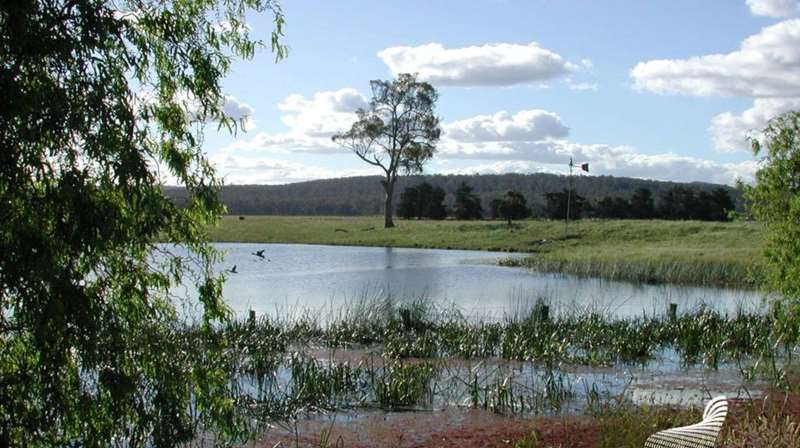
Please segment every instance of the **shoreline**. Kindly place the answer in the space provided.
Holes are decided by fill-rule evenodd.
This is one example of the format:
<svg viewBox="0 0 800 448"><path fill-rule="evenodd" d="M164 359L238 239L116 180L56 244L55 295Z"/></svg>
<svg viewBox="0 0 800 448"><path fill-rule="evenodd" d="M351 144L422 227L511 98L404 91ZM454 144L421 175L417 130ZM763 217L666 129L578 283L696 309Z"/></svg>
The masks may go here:
<svg viewBox="0 0 800 448"><path fill-rule="evenodd" d="M564 238L562 221L528 220L514 222L511 227L499 221L411 220L396 220L396 228L386 229L381 228L382 217L296 216L227 216L222 217L218 226L209 229L209 240L216 243L265 243L424 249L491 251L528 255L518 260L502 260L501 265L526 268L538 272L563 274L656 284L664 283L753 289L757 287L763 248L760 225L750 222L720 222L643 220L579 220L570 225L572 233Z"/></svg>

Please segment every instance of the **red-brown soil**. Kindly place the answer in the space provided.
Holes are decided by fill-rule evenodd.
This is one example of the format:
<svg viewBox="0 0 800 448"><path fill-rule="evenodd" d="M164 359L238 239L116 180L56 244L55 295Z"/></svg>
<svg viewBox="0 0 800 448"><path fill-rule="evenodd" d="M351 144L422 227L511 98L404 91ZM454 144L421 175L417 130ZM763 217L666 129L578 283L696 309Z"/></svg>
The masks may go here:
<svg viewBox="0 0 800 448"><path fill-rule="evenodd" d="M504 417L485 410L448 409L444 411L397 413L377 413L347 421L335 421L331 426L331 419L321 419L298 423L298 438L293 435L293 428L276 428L262 438L256 446L269 448L276 447L318 447L327 445L332 447L377 448L465 448L513 446L516 441L531 434L535 428L538 432L539 440L550 444L581 448L595 446L600 429L588 418L576 417L543 417L531 419Z"/></svg>
<svg viewBox="0 0 800 448"><path fill-rule="evenodd" d="M477 409L450 408L442 411L410 412L386 412L376 411L354 416L321 417L298 422L297 427L276 427L264 434L254 446L262 448L325 447L385 448L465 448L513 446L515 442L536 432L541 446L584 448L597 446L601 436L601 422L590 417L545 417L527 418L502 416L487 410ZM800 423L800 394L771 390L766 395L750 400L731 400L730 412L723 432L738 434L739 438L757 441L746 446L760 447L763 434L753 433L753 420L759 416L783 416Z"/></svg>

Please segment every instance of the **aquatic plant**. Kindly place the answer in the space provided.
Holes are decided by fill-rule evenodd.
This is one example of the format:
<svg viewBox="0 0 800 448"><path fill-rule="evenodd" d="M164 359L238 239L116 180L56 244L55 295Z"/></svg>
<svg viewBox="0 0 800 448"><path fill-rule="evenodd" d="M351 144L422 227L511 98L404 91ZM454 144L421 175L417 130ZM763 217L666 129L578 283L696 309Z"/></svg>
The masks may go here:
<svg viewBox="0 0 800 448"><path fill-rule="evenodd" d="M396 361L389 366L385 368L375 384L374 388L377 401L383 408L389 409L408 408L424 402L431 403L433 393L430 384L434 374L434 367L426 362L418 364Z"/></svg>
<svg viewBox="0 0 800 448"><path fill-rule="evenodd" d="M341 309L327 315L297 311L280 317L268 316L237 321L214 329L213 340L229 347L219 361L235 374L230 387L256 426L276 421L292 422L318 412L335 413L344 410L377 408L386 410L432 408L460 405L489 409L503 415L534 414L557 414L574 411L576 405L594 415L612 415L608 409L625 403L625 384L618 384L614 391L590 378L564 373L581 365L588 369L631 365L644 369L664 358L676 359L686 367L700 365L710 369L735 365L744 382L763 377L775 383L788 381L782 372L796 346L774 343L775 323L772 315L739 310L729 315L704 305L672 316L666 314L620 318L603 309L554 309L545 298L500 319L467 318L456 309L437 306L423 299L407 300L378 296L356 300L350 309ZM190 353L211 342L191 325L175 333L181 335L177 342Z"/></svg>

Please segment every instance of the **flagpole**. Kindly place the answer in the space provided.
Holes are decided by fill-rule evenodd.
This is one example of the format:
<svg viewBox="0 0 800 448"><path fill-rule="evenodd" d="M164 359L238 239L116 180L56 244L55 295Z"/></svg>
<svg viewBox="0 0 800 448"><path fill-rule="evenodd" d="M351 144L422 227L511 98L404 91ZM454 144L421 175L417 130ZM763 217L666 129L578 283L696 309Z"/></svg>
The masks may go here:
<svg viewBox="0 0 800 448"><path fill-rule="evenodd" d="M568 236L568 231L570 211L571 202L572 184L572 178L573 160L574 159L570 158L569 166L568 189L568 193L566 213L565 222L565 240Z"/></svg>

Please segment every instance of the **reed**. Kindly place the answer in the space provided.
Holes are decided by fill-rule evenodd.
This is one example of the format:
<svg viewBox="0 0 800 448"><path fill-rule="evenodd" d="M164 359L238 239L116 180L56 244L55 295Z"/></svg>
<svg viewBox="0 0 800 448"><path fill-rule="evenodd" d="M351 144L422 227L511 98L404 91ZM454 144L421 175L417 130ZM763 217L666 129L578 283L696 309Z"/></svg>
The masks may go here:
<svg viewBox="0 0 800 448"><path fill-rule="evenodd" d="M597 260L534 256L525 258L511 258L501 261L501 265L526 268L539 272L559 273L581 277L598 277L611 280L653 284L671 283L746 288L755 288L759 283L758 273L760 272L756 265L748 265L739 261L706 261L659 259L646 259L630 261L624 260Z"/></svg>
<svg viewBox="0 0 800 448"><path fill-rule="evenodd" d="M202 353L204 343L224 344L227 348L222 362L233 372L230 386L240 398L238 402L258 431L275 422L296 422L313 414L370 409L395 410L437 409L449 406L470 406L505 415L559 415L579 410L600 425L602 446L641 446L645 436L662 427L675 426L696 415L673 409L633 406L623 388L612 390L601 384L578 380L568 369L587 365L586 370L600 366L646 368L665 356L676 356L683 365L715 369L725 364L738 366L743 382L762 377L776 384L789 382L784 371L798 347L793 339L776 344L780 323L774 312L762 313L741 310L727 315L705 305L684 311L673 318L666 314L620 318L595 307L572 311L555 309L545 298L498 319L482 319L464 316L454 308L439 306L421 297L409 300L366 294L334 312L314 314L297 310L279 317L263 316L253 320L239 320L214 329L210 338L195 324L176 331L187 353ZM779 428L791 432L794 423L753 417L748 435Z"/></svg>

